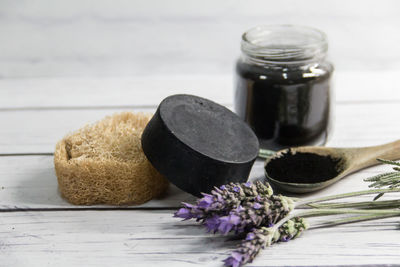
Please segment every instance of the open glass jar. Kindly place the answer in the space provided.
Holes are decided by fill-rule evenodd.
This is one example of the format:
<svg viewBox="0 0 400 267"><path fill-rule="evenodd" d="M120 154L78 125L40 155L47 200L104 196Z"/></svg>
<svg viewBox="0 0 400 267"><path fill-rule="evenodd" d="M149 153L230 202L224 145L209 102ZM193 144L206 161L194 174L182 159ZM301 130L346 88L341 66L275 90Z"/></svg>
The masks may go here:
<svg viewBox="0 0 400 267"><path fill-rule="evenodd" d="M261 26L251 29L243 34L241 45L242 54L236 65L236 82L234 107L237 114L245 120L252 128L259 139L261 148L275 150L298 145L323 145L326 141L328 136L331 114L331 78L334 66L326 60L328 47L326 35L317 29L301 26L281 25Z"/></svg>

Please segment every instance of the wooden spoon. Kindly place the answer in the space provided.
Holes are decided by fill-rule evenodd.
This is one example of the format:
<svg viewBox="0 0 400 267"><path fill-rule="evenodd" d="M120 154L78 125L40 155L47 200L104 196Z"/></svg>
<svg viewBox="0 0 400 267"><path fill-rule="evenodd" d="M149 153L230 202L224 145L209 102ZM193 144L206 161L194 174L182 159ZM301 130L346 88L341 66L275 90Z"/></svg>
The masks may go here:
<svg viewBox="0 0 400 267"><path fill-rule="evenodd" d="M340 148L318 147L305 146L303 147L291 148L278 151L274 156L266 160L265 165L265 173L270 182L283 190L296 193L304 193L316 191L326 187L338 181L351 173L367 167L379 164L379 162L375 159L380 158L388 160L395 160L400 158L400 140L398 140L393 142L377 146L353 148ZM273 160L278 160L289 153L293 154L298 153L314 153L323 156L328 156L332 159L336 159L338 163L335 169L339 172L337 176L323 181L312 183L306 183L286 182L280 181L275 178L270 176L267 171L267 165ZM284 180L290 180L289 176ZM292 166L288 166L289 169Z"/></svg>

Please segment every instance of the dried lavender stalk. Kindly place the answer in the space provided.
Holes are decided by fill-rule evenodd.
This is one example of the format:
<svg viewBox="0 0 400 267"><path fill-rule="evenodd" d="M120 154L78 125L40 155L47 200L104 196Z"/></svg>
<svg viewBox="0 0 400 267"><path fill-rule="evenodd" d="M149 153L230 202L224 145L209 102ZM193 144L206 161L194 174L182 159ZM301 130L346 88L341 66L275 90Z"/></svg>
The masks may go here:
<svg viewBox="0 0 400 267"><path fill-rule="evenodd" d="M261 250L277 242L286 242L290 240L299 236L302 232L308 228L308 224L304 218L296 217L289 220L282 225L278 228L272 227L263 227L254 229L248 233L245 240L244 239L238 249L232 252L231 256L224 260L226 266L238 267L242 265L247 263L251 263Z"/></svg>
<svg viewBox="0 0 400 267"><path fill-rule="evenodd" d="M274 195L272 190L268 183L259 182L253 183L234 183L216 188L209 194L204 194L194 205L183 203L184 207L178 210L174 216L187 220L192 218L201 222L210 232L226 234L230 232L241 233L247 233L246 239L242 243L239 248L235 251L224 261L227 266L237 267L252 261L261 249L281 241L288 241L299 236L309 226L303 217L323 216L343 214L355 214L358 215L337 221L328 220L331 225L377 219L396 216L400 216L400 211L398 207L399 200L391 201L376 201L349 203L330 203L319 204L327 201L372 194L379 194L400 192L399 188L381 189L374 189L328 196L312 199L300 200L280 195ZM374 182L386 183L391 176L377 176L370 180ZM298 213L294 216L290 214L292 210L307 206L305 211ZM400 171L397 165L395 171Z"/></svg>
<svg viewBox="0 0 400 267"><path fill-rule="evenodd" d="M272 189L268 183L265 184L259 181L255 183L246 182L241 184L237 183L232 183L227 185L223 185L219 188L215 188L210 194L203 194L203 198L198 200L196 205L185 203L183 203L184 207L180 209L175 213L175 217L179 217L186 220L194 218L199 221L203 221L216 215L227 215L231 209L239 207L242 202L252 200L259 197L270 197L273 193Z"/></svg>
<svg viewBox="0 0 400 267"><path fill-rule="evenodd" d="M175 213L175 217L179 217L185 220L194 218L205 226L209 232L226 234L232 231L239 233L248 231L255 227L262 226L271 226L284 217L294 208L294 203L291 198L280 195L273 195L272 189L268 183L259 182L253 183L234 183L216 188L209 194L204 194L203 198L199 199L195 206L184 202L184 207L180 209Z"/></svg>

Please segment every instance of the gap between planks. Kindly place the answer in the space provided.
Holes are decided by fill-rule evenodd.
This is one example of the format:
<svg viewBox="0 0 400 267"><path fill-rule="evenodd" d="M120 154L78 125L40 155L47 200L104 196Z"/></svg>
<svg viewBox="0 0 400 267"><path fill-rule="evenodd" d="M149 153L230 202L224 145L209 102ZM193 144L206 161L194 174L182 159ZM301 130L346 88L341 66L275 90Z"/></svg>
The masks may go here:
<svg viewBox="0 0 400 267"><path fill-rule="evenodd" d="M11 208L6 209L0 208L0 213L11 212L48 212L71 211L130 211L134 210L145 211L153 211L176 210L181 207L125 207L94 207L86 206L88 207L70 208L21 208L17 207L13 209Z"/></svg>
<svg viewBox="0 0 400 267"><path fill-rule="evenodd" d="M19 156L17 157L22 156L52 156L55 154L53 153L0 153L0 157L12 157Z"/></svg>
<svg viewBox="0 0 400 267"><path fill-rule="evenodd" d="M98 106L72 106L68 107L58 106L54 106L42 107L38 106L16 107L10 107L0 108L0 112L36 111L41 111L64 110L113 110L130 109L128 110L135 109L149 109L153 110L157 108L157 105L109 105L111 106L103 105ZM391 104L400 103L400 99L384 99L380 100L347 100L349 101L344 100L336 101L335 104L338 105L351 105L355 104L360 105L367 104L365 105L374 104L386 104L384 103ZM233 103L217 103L224 106L232 110L233 110Z"/></svg>

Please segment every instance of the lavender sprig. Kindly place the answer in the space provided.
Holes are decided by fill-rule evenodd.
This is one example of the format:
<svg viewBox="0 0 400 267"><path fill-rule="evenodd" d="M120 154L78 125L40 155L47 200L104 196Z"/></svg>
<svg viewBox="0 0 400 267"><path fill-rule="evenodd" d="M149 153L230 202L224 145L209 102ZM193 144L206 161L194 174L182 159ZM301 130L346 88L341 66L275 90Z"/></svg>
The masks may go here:
<svg viewBox="0 0 400 267"><path fill-rule="evenodd" d="M308 224L304 218L296 217L287 221L281 226L279 228L271 227L263 227L254 229L247 234L246 238L242 242L238 249L231 253L231 256L224 260L225 265L228 266L237 267L247 263L251 263L261 250L277 242L286 242L299 236L302 232L308 228Z"/></svg>
<svg viewBox="0 0 400 267"><path fill-rule="evenodd" d="M216 220L216 224L213 224L214 228L210 228L207 224L208 231L218 232L226 234L233 230L236 233L246 232L256 227L263 226L272 226L287 215L294 207L294 203L292 199L279 195L271 195L271 196L262 198L258 197L251 201L245 201L241 203L241 205L236 208L231 210L227 215L218 218L214 216L213 220Z"/></svg>
<svg viewBox="0 0 400 267"><path fill-rule="evenodd" d="M380 162L388 164L394 166L393 168L394 172L390 172L381 174L371 177L364 179L364 181L372 183L368 186L370 187L379 188L400 188L400 164L399 162L381 159L376 159ZM384 195L384 193L379 193L374 199L375 201Z"/></svg>
<svg viewBox="0 0 400 267"><path fill-rule="evenodd" d="M373 186L390 186L386 189L373 189L327 196L311 199L296 199L280 195L274 195L269 184L260 182L253 183L233 183L216 188L209 194L205 194L194 204L183 203L184 207L178 210L174 216L185 220L194 219L200 222L211 232L226 234L231 232L248 234L238 249L233 252L225 261L225 265L236 267L252 261L261 249L280 241L288 241L299 236L309 226L303 218L317 216L328 216L346 214L352 216L337 220L328 220L327 224L321 223L322 227L326 225L330 226L338 224L351 223L368 220L373 220L390 217L400 216L399 204L400 199L383 201L341 202L331 202L336 200L358 196L376 194L381 195L400 191L397 185L398 181L393 178L399 170L400 163L394 162L384 162L394 165L395 173L391 173L374 177L368 180L374 182ZM291 214L294 209L296 214ZM302 208L306 209L299 212Z"/></svg>
<svg viewBox="0 0 400 267"><path fill-rule="evenodd" d="M294 201L290 198L279 195L273 195L272 189L268 183L259 182L253 183L234 183L216 188L209 194L203 194L203 198L199 199L195 205L184 203L184 207L178 210L174 216L182 218L186 220L194 218L205 226L209 232L226 234L232 231L239 233L247 231L255 227L263 225L271 226L284 217L294 208Z"/></svg>
<svg viewBox="0 0 400 267"><path fill-rule="evenodd" d="M227 215L229 211L240 206L242 202L256 200L265 197L270 197L273 193L272 189L268 183L265 184L259 181L255 183L246 182L248 183L233 183L213 189L210 194L203 194L202 198L198 199L196 205L185 203L183 203L184 206L176 212L174 216L182 218L186 220L194 218L198 221L204 222L204 220L214 217L214 215L221 215L219 216Z"/></svg>

